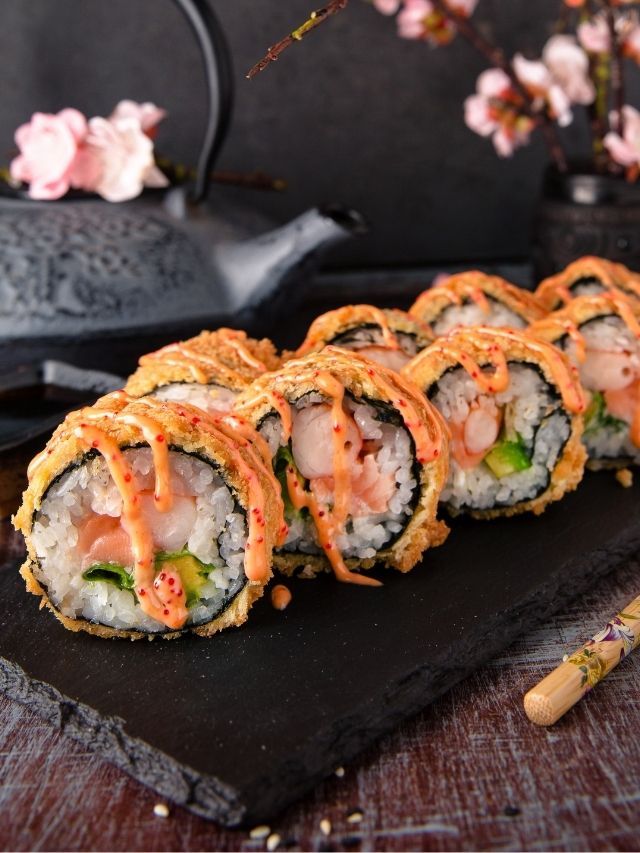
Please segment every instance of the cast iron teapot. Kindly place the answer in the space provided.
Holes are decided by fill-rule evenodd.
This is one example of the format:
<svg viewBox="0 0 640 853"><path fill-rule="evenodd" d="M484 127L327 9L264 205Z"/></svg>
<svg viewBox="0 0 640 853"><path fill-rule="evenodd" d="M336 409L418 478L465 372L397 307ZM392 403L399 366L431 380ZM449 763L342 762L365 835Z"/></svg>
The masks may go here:
<svg viewBox="0 0 640 853"><path fill-rule="evenodd" d="M0 198L0 362L5 368L31 357L59 357L83 366L125 370L139 354L174 339L222 324L249 326L278 295L290 304L291 286L310 270L320 251L363 229L361 216L338 206L310 210L283 227L255 237L257 216L249 211L205 203L211 171L229 125L232 101L230 58L221 28L205 0L174 0L187 18L198 41L205 67L208 87L208 118L194 185L147 192L134 201L116 204L77 194L54 202L36 202L16 193Z"/></svg>

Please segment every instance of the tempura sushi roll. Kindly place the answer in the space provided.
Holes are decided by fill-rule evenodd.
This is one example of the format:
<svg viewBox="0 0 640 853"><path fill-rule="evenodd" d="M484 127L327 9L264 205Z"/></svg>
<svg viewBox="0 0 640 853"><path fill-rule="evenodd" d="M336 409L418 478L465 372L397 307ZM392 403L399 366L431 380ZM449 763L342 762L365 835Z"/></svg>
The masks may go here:
<svg viewBox="0 0 640 853"><path fill-rule="evenodd" d="M455 330L426 349L403 370L403 375L418 386L443 415L451 432L451 455L449 476L441 498L452 514L467 513L480 519L531 511L540 514L549 502L557 500L579 483L582 477L586 455L580 440L585 402L576 372L565 355L549 344L513 330L479 327Z"/></svg>
<svg viewBox="0 0 640 853"><path fill-rule="evenodd" d="M633 272L623 265L596 256L586 256L571 263L561 272L542 281L535 292L535 296L547 311L554 311L578 297L603 294L608 292L625 296L640 303L640 275Z"/></svg>
<svg viewBox="0 0 640 853"><path fill-rule="evenodd" d="M405 312L397 309L380 309L370 305L361 304L347 306L322 314L311 324L304 341L295 354L298 357L319 351L327 345L333 345L356 352L391 369L399 370L434 339L428 328Z"/></svg>
<svg viewBox="0 0 640 853"><path fill-rule="evenodd" d="M270 465L265 464L266 445L252 431L230 419L215 425L194 407L145 399L131 402L121 391L101 399L95 406L70 414L29 468L29 484L13 523L25 536L29 556L20 570L29 591L40 597L67 629L109 637L174 637L187 629L205 637L229 626L242 624L271 575L271 551L277 537L284 535L281 495Z"/></svg>
<svg viewBox="0 0 640 853"><path fill-rule="evenodd" d="M170 344L155 352L142 356L137 370L128 380L125 391L135 397L151 395L161 400L190 403L207 412L226 412L230 410L238 393L246 387L258 376L279 366L281 361L272 342L267 339L256 340L249 337L242 331L223 328L213 332L206 331L187 341Z"/></svg>
<svg viewBox="0 0 640 853"><path fill-rule="evenodd" d="M578 369L588 398L583 439L590 457L589 468L616 467L640 463L640 309L623 297L606 293L599 296L583 296L570 301L568 305L532 327L531 332L550 341L566 352Z"/></svg>
<svg viewBox="0 0 640 853"><path fill-rule="evenodd" d="M523 329L546 314L532 294L508 282L502 278L477 271L467 271L450 276L440 283L423 292L416 300L409 311L411 315L431 328L436 336L444 335L455 327L480 325Z"/></svg>
<svg viewBox="0 0 640 853"><path fill-rule="evenodd" d="M258 380L238 400L236 411L250 420L270 445L274 469L282 487L289 530L285 544L274 552L274 565L287 574L303 567L307 575L331 568L341 581L376 584L373 579L351 570L371 567L376 561L404 572L411 570L425 550L445 540L448 528L436 518L439 494L446 478L448 453L446 429L439 415L420 393L395 372L338 347L327 347L321 352L290 361L278 371Z"/></svg>

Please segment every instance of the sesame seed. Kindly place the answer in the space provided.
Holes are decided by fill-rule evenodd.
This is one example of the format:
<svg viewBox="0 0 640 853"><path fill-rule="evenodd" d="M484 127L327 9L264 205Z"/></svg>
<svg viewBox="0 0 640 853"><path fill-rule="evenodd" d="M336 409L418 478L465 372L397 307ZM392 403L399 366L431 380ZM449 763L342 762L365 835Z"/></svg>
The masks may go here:
<svg viewBox="0 0 640 853"><path fill-rule="evenodd" d="M363 812L357 810L348 815L346 819L348 823L353 824L360 823L363 818Z"/></svg>
<svg viewBox="0 0 640 853"><path fill-rule="evenodd" d="M345 773L345 771L344 767L340 766L340 767L336 768L334 772L337 777L340 778L344 777Z"/></svg>
<svg viewBox="0 0 640 853"><path fill-rule="evenodd" d="M331 834L332 826L331 821L326 818L321 819L319 824L320 830L324 836L328 836Z"/></svg>
<svg viewBox="0 0 640 853"><path fill-rule="evenodd" d="M268 837L271 833L271 828L267 825L260 825L255 827L251 830L249 834L251 839L260 839Z"/></svg>
<svg viewBox="0 0 640 853"><path fill-rule="evenodd" d="M281 840L281 836L277 833L273 833L268 836L266 843L267 849L269 851L275 851L278 847Z"/></svg>
<svg viewBox="0 0 640 853"><path fill-rule="evenodd" d="M154 805L153 812L155 816L163 818L168 818L170 813L168 806L164 803L158 803Z"/></svg>

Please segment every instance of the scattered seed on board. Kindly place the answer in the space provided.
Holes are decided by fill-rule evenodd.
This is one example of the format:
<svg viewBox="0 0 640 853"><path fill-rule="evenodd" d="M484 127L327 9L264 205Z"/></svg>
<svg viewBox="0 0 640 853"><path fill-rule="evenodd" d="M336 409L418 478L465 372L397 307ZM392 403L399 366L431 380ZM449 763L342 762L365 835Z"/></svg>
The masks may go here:
<svg viewBox="0 0 640 853"><path fill-rule="evenodd" d="M154 815L158 817L165 818L169 817L170 812L168 806L163 803L158 803L154 805L153 811Z"/></svg>
<svg viewBox="0 0 640 853"><path fill-rule="evenodd" d="M347 816L347 822L351 824L355 824L361 822L363 818L363 814L360 810L356 810Z"/></svg>
<svg viewBox="0 0 640 853"><path fill-rule="evenodd" d="M268 825L260 825L253 828L250 832L250 839L262 839L268 837L272 831Z"/></svg>
<svg viewBox="0 0 640 853"><path fill-rule="evenodd" d="M325 818L320 821L319 826L321 831L325 836L329 836L331 834L332 826L330 819Z"/></svg>
<svg viewBox="0 0 640 853"><path fill-rule="evenodd" d="M337 777L340 778L344 777L345 773L345 771L344 767L340 766L340 767L336 768L334 772Z"/></svg>
<svg viewBox="0 0 640 853"><path fill-rule="evenodd" d="M281 840L281 836L277 833L273 833L268 836L266 843L267 850L272 852L276 850L279 845Z"/></svg>

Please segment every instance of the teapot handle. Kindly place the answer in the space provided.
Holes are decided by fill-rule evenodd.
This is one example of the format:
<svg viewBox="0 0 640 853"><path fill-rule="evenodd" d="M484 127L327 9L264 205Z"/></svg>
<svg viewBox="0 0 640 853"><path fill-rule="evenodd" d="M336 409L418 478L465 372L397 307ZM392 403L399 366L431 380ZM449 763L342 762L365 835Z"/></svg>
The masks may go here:
<svg viewBox="0 0 640 853"><path fill-rule="evenodd" d="M232 68L230 53L222 28L207 0L174 0L188 21L199 45L203 61L207 84L208 104L206 128L197 164L195 185L191 197L194 202L202 201L208 192L212 167L226 136L230 122L233 103Z"/></svg>

